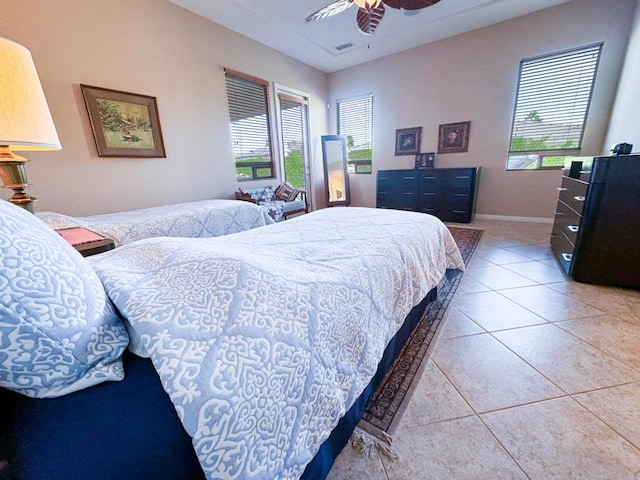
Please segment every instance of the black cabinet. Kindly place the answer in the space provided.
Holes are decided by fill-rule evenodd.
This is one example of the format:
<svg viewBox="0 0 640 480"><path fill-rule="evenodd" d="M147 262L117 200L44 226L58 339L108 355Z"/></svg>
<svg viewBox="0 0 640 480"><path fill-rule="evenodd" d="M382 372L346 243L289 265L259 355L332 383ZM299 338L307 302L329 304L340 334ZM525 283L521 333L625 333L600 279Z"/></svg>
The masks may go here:
<svg viewBox="0 0 640 480"><path fill-rule="evenodd" d="M397 170L381 170L377 172L377 192L376 207L381 208L386 208L417 211L434 215L444 221L467 223L473 218L479 167L471 168L452 168Z"/></svg>
<svg viewBox="0 0 640 480"><path fill-rule="evenodd" d="M551 244L553 252L569 276L580 282L636 288L640 288L640 155L620 155L582 160L582 168L566 169L561 183L551 238ZM577 172L569 177L571 171Z"/></svg>

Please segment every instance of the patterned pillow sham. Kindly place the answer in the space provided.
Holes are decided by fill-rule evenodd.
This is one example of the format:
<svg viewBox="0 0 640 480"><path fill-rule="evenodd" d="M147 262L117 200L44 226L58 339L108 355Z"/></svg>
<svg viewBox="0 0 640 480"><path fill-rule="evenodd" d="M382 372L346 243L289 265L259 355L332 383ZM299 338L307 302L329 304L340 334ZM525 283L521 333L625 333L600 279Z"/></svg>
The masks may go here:
<svg viewBox="0 0 640 480"><path fill-rule="evenodd" d="M107 296L100 280L85 259L58 234L34 215L0 199L0 386L31 397L56 397L106 381L120 380L124 378L121 357L129 338L123 324Z"/></svg>

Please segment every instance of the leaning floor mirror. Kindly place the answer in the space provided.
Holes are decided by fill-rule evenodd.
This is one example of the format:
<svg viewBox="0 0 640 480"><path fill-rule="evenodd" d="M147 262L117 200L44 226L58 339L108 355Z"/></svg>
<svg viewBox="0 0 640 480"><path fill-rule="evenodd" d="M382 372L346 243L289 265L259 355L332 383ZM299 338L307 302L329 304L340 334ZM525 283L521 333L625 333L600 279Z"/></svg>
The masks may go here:
<svg viewBox="0 0 640 480"><path fill-rule="evenodd" d="M350 202L349 182L347 160L347 142L345 136L335 135L327 135L321 137L323 158L326 202L327 206L348 206Z"/></svg>

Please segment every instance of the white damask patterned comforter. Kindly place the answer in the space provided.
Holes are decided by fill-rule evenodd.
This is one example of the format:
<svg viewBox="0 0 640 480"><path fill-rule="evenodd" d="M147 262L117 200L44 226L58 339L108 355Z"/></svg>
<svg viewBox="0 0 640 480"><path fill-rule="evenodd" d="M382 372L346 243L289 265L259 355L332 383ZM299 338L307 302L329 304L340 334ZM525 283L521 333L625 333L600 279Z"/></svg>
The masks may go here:
<svg viewBox="0 0 640 480"><path fill-rule="evenodd" d="M167 205L157 207L106 214L81 217L69 216L54 212L37 212L37 216L54 229L82 226L114 240L116 246L147 238L164 236L173 237L206 238L234 233L274 223L273 219L261 208L249 202L241 202L234 200L216 199Z"/></svg>
<svg viewBox="0 0 640 480"><path fill-rule="evenodd" d="M351 207L326 209L260 229L212 239L146 239L89 259L115 304L141 338L193 444L207 478L297 479L334 427L372 378L385 347L413 306L441 281L447 269L465 268L456 244L446 227L434 217L419 213Z"/></svg>

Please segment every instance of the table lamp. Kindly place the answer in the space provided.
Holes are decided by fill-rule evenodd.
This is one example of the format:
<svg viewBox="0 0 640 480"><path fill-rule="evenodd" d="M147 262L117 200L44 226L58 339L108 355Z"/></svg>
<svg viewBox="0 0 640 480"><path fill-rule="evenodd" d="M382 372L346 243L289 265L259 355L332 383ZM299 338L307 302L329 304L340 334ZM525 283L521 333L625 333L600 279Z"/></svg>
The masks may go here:
<svg viewBox="0 0 640 480"><path fill-rule="evenodd" d="M15 191L9 201L33 213L32 203L35 199L24 192L28 184L24 165L28 160L15 154L14 151L60 150L61 146L57 134L30 51L16 42L0 37L0 120L0 177L5 187Z"/></svg>

